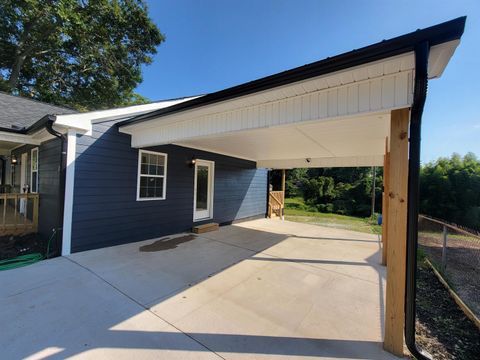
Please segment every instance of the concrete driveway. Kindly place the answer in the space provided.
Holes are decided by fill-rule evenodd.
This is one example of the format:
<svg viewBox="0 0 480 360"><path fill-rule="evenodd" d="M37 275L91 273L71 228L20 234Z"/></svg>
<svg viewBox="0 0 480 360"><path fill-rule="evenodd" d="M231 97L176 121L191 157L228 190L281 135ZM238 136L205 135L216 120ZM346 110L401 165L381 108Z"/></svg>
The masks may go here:
<svg viewBox="0 0 480 360"><path fill-rule="evenodd" d="M185 234L75 254L66 258L57 258L26 267L0 273L0 318L2 322L0 341L1 357L7 359L57 359L72 358L117 359L291 359L295 358L350 359L394 359L382 347L385 268L379 265L380 247L377 236L292 222L262 219L224 227L217 231L193 237Z"/></svg>

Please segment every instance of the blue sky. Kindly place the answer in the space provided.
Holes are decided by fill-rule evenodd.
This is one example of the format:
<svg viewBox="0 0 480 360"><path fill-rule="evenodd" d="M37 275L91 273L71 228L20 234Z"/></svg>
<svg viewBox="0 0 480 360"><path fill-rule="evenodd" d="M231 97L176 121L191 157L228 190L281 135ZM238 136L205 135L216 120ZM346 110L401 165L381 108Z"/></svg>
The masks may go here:
<svg viewBox="0 0 480 360"><path fill-rule="evenodd" d="M144 68L144 81L136 91L152 100L208 93L295 67L429 26L460 16L467 15L466 29L460 45L442 77L429 83L429 92L425 110L422 137L422 163L456 152L462 154L471 151L480 156L480 0L425 1L421 0L373 1L362 1L252 0L231 1L225 0L148 0L150 15L166 36L166 42L160 46L152 64Z"/></svg>

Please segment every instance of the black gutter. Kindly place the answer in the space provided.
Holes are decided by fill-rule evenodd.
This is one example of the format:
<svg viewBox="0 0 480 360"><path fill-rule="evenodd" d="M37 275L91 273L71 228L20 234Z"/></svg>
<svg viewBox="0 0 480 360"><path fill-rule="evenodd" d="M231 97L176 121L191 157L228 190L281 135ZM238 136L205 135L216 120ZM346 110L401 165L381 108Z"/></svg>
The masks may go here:
<svg viewBox="0 0 480 360"><path fill-rule="evenodd" d="M419 360L428 360L432 358L424 353L416 347L415 334L416 312L416 283L417 261L418 233L419 193L420 156L421 134L421 123L422 115L426 99L428 83L428 60L430 47L428 42L423 42L415 47L415 73L414 96L411 112L410 125L408 178L407 236L406 278L405 309L405 339L408 349L415 358Z"/></svg>
<svg viewBox="0 0 480 360"><path fill-rule="evenodd" d="M49 119L45 124L45 129L52 135L60 139L61 140L60 167L59 195L58 217L57 224L57 230L56 232L58 240L58 234L60 234L60 240L63 234L63 227L64 207L65 195L66 173L67 140L65 136L61 133L53 129L54 119ZM57 249L61 255L61 245L57 243Z"/></svg>
<svg viewBox="0 0 480 360"><path fill-rule="evenodd" d="M55 115L46 115L33 124L26 128L20 128L16 129L14 128L10 128L0 127L0 132L7 132L24 135L33 133L45 127L48 122L55 119Z"/></svg>
<svg viewBox="0 0 480 360"><path fill-rule="evenodd" d="M51 122L55 121L55 115L45 115L40 119L36 122L27 128L25 129L25 133L28 134L34 133L43 128L45 128L50 132L48 129L48 123Z"/></svg>
<svg viewBox="0 0 480 360"><path fill-rule="evenodd" d="M192 109L251 94L314 77L319 76L401 54L415 50L417 44L427 41L432 46L460 38L464 28L466 17L459 18L388 40L383 41L366 47L329 58L276 74L210 94L178 104L135 117L117 124L120 127Z"/></svg>
<svg viewBox="0 0 480 360"><path fill-rule="evenodd" d="M418 228L420 181L420 161L421 139L421 126L422 116L426 99L428 86L428 61L430 49L433 44L426 40L416 45L415 50L415 73L414 96L410 118L410 123L408 179L407 231L406 283L405 300L405 338L406 344L409 350L414 357L419 360L431 360L429 354L423 352L416 347L415 335L416 313L416 286L417 264L418 232ZM462 26L458 33L459 38L463 33L466 17L463 17Z"/></svg>
<svg viewBox="0 0 480 360"><path fill-rule="evenodd" d="M25 128L21 129L10 128L0 127L0 132L8 132L18 134L26 134L26 130Z"/></svg>

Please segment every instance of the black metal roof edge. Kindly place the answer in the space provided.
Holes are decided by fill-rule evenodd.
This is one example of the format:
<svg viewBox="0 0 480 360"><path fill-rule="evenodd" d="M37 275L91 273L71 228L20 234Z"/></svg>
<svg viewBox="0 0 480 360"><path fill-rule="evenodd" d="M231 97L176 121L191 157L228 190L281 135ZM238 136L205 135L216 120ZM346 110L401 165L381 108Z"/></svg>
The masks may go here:
<svg viewBox="0 0 480 360"><path fill-rule="evenodd" d="M0 127L0 132L6 132L18 134L26 134L26 129L24 128L19 129L11 128Z"/></svg>
<svg viewBox="0 0 480 360"><path fill-rule="evenodd" d="M345 53L262 78L212 93L207 95L165 108L143 114L117 124L120 127L149 120L155 118L231 99L303 80L337 71L408 52L413 50L417 44L426 41L432 46L454 40L460 39L464 31L466 16L455 19L397 37Z"/></svg>
<svg viewBox="0 0 480 360"><path fill-rule="evenodd" d="M56 115L45 115L33 124L28 127L24 128L14 129L16 128L10 128L0 127L0 132L6 132L24 135L31 134L36 132L43 128L48 121L54 119Z"/></svg>

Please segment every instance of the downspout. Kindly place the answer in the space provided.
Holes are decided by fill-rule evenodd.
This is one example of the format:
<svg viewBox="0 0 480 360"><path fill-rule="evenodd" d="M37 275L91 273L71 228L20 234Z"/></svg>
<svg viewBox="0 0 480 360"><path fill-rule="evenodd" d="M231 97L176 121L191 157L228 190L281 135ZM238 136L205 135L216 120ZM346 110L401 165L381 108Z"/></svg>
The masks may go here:
<svg viewBox="0 0 480 360"><path fill-rule="evenodd" d="M430 360L430 357L416 347L415 336L416 312L416 281L417 259L418 233L419 193L420 155L421 133L421 120L426 98L428 83L428 60L430 48L430 44L426 41L419 44L415 47L415 77L413 101L411 110L410 127L409 152L408 181L408 201L407 224L407 243L406 276L405 327L405 339L408 349L415 358L419 360Z"/></svg>
<svg viewBox="0 0 480 360"><path fill-rule="evenodd" d="M61 143L60 164L60 170L59 193L58 218L57 223L58 224L57 239L62 239L63 220L64 214L65 189L66 177L66 153L67 155L66 146L67 140L65 136L61 133L53 129L54 119L49 119L45 125L46 130L52 135L60 139ZM61 248L60 250L57 242L57 249L61 254Z"/></svg>

